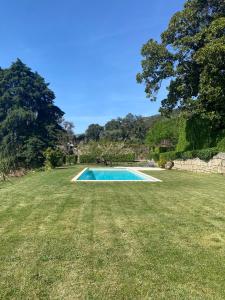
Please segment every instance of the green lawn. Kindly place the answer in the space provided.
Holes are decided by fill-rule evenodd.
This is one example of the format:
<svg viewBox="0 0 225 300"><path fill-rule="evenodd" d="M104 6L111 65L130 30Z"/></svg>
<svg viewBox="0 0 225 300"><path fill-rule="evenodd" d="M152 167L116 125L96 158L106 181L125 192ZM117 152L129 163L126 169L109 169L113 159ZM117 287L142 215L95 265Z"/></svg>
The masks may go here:
<svg viewBox="0 0 225 300"><path fill-rule="evenodd" d="M164 181L160 183L80 183L71 183L70 179L83 167L79 166L72 168L31 174L19 179L13 179L12 183L0 184L0 299L150 299L225 299L225 177L217 175L203 175L173 171L156 172L148 173Z"/></svg>

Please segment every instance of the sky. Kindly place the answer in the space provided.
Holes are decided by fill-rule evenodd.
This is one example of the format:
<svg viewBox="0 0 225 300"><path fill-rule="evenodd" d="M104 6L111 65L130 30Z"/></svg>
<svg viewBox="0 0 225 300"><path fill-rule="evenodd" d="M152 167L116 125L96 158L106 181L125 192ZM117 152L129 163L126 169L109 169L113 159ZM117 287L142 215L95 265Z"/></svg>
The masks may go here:
<svg viewBox="0 0 225 300"><path fill-rule="evenodd" d="M141 59L140 51L143 44L151 38L159 40L161 32L165 30L172 15L183 7L184 0L63 0L0 0L1 15L0 20L0 64L2 68L9 67L12 62L19 58L26 64L46 79L56 96L55 102L65 113L65 118L75 123L75 133L83 133L91 122L103 125L112 118L122 117L129 113L146 116L152 115L157 113L162 99L166 96L166 85L164 84L158 96L157 102L153 103L145 97L144 86L136 83L136 75L141 69L140 65Z"/></svg>

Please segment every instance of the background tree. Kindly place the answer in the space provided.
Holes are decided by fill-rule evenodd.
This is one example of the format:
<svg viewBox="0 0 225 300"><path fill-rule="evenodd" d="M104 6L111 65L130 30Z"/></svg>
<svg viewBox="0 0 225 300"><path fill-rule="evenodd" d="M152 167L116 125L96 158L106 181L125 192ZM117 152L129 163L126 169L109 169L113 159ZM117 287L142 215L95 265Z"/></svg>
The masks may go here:
<svg viewBox="0 0 225 300"><path fill-rule="evenodd" d="M150 99L154 101L164 79L171 78L168 88L168 97L161 102L161 113L168 114L176 108L180 108L190 112L205 115L206 117L216 121L217 126L225 126L225 45L225 0L187 0L183 10L176 13L172 18L166 31L161 34L161 43L150 39L142 48L142 73L137 74L137 81L140 83L145 83L145 92Z"/></svg>
<svg viewBox="0 0 225 300"><path fill-rule="evenodd" d="M64 113L54 104L55 95L48 87L48 85L38 73L35 73L18 59L11 67L0 71L0 153L2 157L9 157L14 159L15 166L37 167L43 163L43 152L46 148L55 146L59 134L62 130L60 123L62 117Z"/></svg>
<svg viewBox="0 0 225 300"><path fill-rule="evenodd" d="M86 131L85 134L88 141L99 141L102 131L103 133L104 128L98 124L91 124Z"/></svg>
<svg viewBox="0 0 225 300"><path fill-rule="evenodd" d="M73 154L73 150L75 146L76 141L76 137L74 131L75 126L73 122L69 121L63 119L61 125L63 129L64 130L60 133L59 140L59 145L61 146L65 153L69 154Z"/></svg>

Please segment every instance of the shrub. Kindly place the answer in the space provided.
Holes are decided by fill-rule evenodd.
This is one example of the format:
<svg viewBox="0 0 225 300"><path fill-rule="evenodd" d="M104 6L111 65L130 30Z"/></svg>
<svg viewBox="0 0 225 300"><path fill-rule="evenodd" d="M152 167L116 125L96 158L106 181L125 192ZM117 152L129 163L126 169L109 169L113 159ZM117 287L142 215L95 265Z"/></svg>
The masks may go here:
<svg viewBox="0 0 225 300"><path fill-rule="evenodd" d="M135 153L128 153L124 154L118 154L114 155L106 154L108 155L103 155L103 157L106 161L119 162L133 162L135 159Z"/></svg>
<svg viewBox="0 0 225 300"><path fill-rule="evenodd" d="M221 139L217 145L218 150L221 151L225 151L225 138L224 138L222 139Z"/></svg>
<svg viewBox="0 0 225 300"><path fill-rule="evenodd" d="M167 163L166 159L162 158L160 158L158 162L159 167L164 168L165 168L166 163Z"/></svg>
<svg viewBox="0 0 225 300"><path fill-rule="evenodd" d="M217 148L209 148L200 150L187 151L180 154L180 158L185 160L188 159L198 158L205 161L208 161L219 152Z"/></svg>
<svg viewBox="0 0 225 300"><path fill-rule="evenodd" d="M69 165L73 165L77 163L77 156L73 154L69 155L67 155L66 158L66 164Z"/></svg>
<svg viewBox="0 0 225 300"><path fill-rule="evenodd" d="M172 161L176 159L180 159L185 160L189 159L198 158L205 161L209 161L212 157L218 153L220 151L216 148L206 148L208 149L196 150L181 152L177 152L173 151L162 153L160 155L160 160Z"/></svg>
<svg viewBox="0 0 225 300"><path fill-rule="evenodd" d="M14 171L14 162L12 158L10 157L0 157L0 179L4 181L8 178L8 176L13 169Z"/></svg>
<svg viewBox="0 0 225 300"><path fill-rule="evenodd" d="M97 159L96 155L92 154L87 154L83 155L80 155L80 163L87 163L85 164L90 163L95 163Z"/></svg>
<svg viewBox="0 0 225 300"><path fill-rule="evenodd" d="M197 150L193 151L193 156L206 161L210 160L211 158L217 154L218 154L219 150L216 148L209 148L207 149Z"/></svg>
<svg viewBox="0 0 225 300"><path fill-rule="evenodd" d="M64 153L59 149L57 149L47 148L44 152L43 154L45 158L45 168L48 169L52 169L56 167L62 166L64 162Z"/></svg>
<svg viewBox="0 0 225 300"><path fill-rule="evenodd" d="M170 152L165 152L160 154L160 159L163 159L167 161L172 161L178 158L177 152L173 151L168 151Z"/></svg>
<svg viewBox="0 0 225 300"><path fill-rule="evenodd" d="M151 152L149 155L149 159L152 159L156 162L160 161L159 160L159 153L155 152Z"/></svg>

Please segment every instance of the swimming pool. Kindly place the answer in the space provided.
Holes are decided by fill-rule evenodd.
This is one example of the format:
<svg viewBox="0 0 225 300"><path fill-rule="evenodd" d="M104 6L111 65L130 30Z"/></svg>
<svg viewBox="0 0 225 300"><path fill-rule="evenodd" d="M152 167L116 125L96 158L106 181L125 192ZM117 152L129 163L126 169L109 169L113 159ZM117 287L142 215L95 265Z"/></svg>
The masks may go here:
<svg viewBox="0 0 225 300"><path fill-rule="evenodd" d="M140 172L128 169L110 168L85 168L84 170L75 177L74 177L72 181L141 181L154 182L161 181L153 177Z"/></svg>

